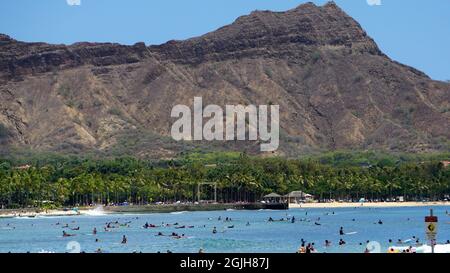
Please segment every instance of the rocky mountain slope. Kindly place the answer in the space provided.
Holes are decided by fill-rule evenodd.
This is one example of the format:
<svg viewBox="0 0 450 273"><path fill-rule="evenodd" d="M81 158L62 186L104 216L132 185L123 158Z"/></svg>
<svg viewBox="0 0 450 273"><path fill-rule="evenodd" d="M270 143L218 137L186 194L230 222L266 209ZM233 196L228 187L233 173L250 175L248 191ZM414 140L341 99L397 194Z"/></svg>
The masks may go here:
<svg viewBox="0 0 450 273"><path fill-rule="evenodd" d="M154 157L172 157L183 151L195 148L208 149L235 149L255 152L260 148L254 143L176 143L170 139L170 127L174 120L170 118L170 111L175 104L192 105L194 96L202 96L204 104L280 104L281 141L279 153L292 156L311 151L341 149L377 149L416 152L448 149L450 134L450 84L433 80L418 70L396 62L385 56L357 22L346 14L335 3L331 2L321 7L308 3L286 12L257 11L237 19L234 23L202 36L182 41L170 41L162 45L150 46L140 43L130 46L116 44L79 43L68 46L21 42L0 34L0 148L7 153L12 146L39 151L123 153Z"/></svg>

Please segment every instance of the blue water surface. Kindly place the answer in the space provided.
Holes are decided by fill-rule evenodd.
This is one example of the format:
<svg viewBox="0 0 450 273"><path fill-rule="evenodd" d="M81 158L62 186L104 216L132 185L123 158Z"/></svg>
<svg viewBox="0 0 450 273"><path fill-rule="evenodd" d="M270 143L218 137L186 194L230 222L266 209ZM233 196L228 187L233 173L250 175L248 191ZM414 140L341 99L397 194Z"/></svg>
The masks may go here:
<svg viewBox="0 0 450 273"><path fill-rule="evenodd" d="M405 241L415 236L422 242L426 241L424 218L430 212L428 207L389 208L359 208L321 209L291 209L287 211L262 210L258 211L234 211L188 212L162 214L114 214L95 216L45 217L27 218L0 218L0 252L68 252L74 245L79 246L81 251L94 252L98 249L108 253L142 252L147 253L165 252L169 250L173 252L196 253L200 248L209 253L263 253L267 252L282 253L292 253L298 250L302 238L308 242L314 242L318 252L353 252L360 253L365 250L367 241L378 241L381 245L381 251L385 252L390 245L388 240L392 239L396 243L398 239ZM438 242L443 243L450 239L450 217L445 213L450 207L434 207L434 214L439 217ZM117 221L122 225L105 232L104 227L106 223ZM276 219L296 217L296 221L268 222L269 217ZM170 236L155 236L160 232L165 235L175 232L185 236L179 239ZM159 226L155 228L143 229L145 222ZM76 236L70 237L62 237L63 230ZM348 235L338 235L341 225ZM324 240L331 240L332 247L325 247ZM77 231L62 227L67 223L70 228L81 227ZM127 237L127 244L121 244L123 234ZM343 246L337 245L341 238L347 243ZM91 233L94 227L98 230L97 236ZM183 229L177 229L176 226L187 226ZM231 221L225 221L225 217L230 217ZM166 227L161 223L172 224ZM218 232L213 234L214 226ZM382 224L377 223L381 220Z"/></svg>

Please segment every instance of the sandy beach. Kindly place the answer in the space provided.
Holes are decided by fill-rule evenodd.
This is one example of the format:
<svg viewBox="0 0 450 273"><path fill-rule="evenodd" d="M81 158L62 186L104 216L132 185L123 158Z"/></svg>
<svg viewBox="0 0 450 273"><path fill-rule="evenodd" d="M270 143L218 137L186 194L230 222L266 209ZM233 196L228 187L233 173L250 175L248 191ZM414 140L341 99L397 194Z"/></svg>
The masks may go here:
<svg viewBox="0 0 450 273"><path fill-rule="evenodd" d="M378 208L401 207L422 207L445 206L449 206L450 211L450 202L373 202L361 203L339 202L334 202L332 203L317 203L289 204L289 209L322 208L354 208L359 207ZM114 208L102 207L100 212L93 208L83 208L76 211L74 210L67 210L59 209L49 210L27 209L0 209L0 218L23 217L29 217L62 216L90 215L94 215L101 212L101 214L108 213L120 213L124 211L116 211L116 209L121 207ZM172 208L167 211L146 206L132 206L130 211L126 211L129 213L139 213L164 212L179 211ZM195 210L222 210L215 208L208 209L203 208ZM189 210L189 208L183 207L183 211Z"/></svg>
<svg viewBox="0 0 450 273"><path fill-rule="evenodd" d="M47 211L42 210L42 211L34 209L35 210L29 209L21 209L13 210L8 209L4 210L0 210L0 218L22 217L30 217L28 218L47 216L73 216L82 214L81 210L80 213L76 211L72 210L45 210Z"/></svg>
<svg viewBox="0 0 450 273"><path fill-rule="evenodd" d="M450 206L450 202L371 202L361 203L339 202L335 202L331 203L315 203L293 204L289 204L289 208L342 208L363 207L378 208L399 207L420 207L443 206Z"/></svg>

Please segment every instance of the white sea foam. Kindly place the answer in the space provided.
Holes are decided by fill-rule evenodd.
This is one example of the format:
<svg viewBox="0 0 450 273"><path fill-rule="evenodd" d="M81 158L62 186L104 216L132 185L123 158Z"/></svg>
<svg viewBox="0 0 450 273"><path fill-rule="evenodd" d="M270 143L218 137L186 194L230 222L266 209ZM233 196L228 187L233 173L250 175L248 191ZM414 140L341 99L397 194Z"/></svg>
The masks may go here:
<svg viewBox="0 0 450 273"><path fill-rule="evenodd" d="M94 209L81 212L83 215L94 216L102 216L106 215L106 214L102 206L98 206Z"/></svg>
<svg viewBox="0 0 450 273"><path fill-rule="evenodd" d="M42 249L42 250L37 253L40 254L47 254L56 253L54 251L50 251Z"/></svg>
<svg viewBox="0 0 450 273"><path fill-rule="evenodd" d="M169 214L183 214L189 212L187 211L181 211L177 212L172 212Z"/></svg>
<svg viewBox="0 0 450 273"><path fill-rule="evenodd" d="M37 217L33 217L21 216L17 216L13 218L15 219L30 220L32 220L36 218Z"/></svg>
<svg viewBox="0 0 450 273"><path fill-rule="evenodd" d="M450 244L440 245L439 244L435 246L435 253L450 253ZM417 247L413 247L417 253L431 253L432 251L431 246L425 245ZM399 252L403 252L401 251L406 250L410 247L405 247L407 246L403 247L391 247L395 250Z"/></svg>

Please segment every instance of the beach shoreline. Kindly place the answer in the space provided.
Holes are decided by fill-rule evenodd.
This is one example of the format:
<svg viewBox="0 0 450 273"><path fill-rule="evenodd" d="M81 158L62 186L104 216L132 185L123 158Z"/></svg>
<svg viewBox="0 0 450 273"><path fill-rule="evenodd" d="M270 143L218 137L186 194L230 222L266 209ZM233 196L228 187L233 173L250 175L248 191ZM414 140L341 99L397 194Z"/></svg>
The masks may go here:
<svg viewBox="0 0 450 273"><path fill-rule="evenodd" d="M250 210L245 207L234 204L217 204L190 206L173 204L175 205L152 205L112 207L98 206L97 209L100 208L102 214L138 213L165 213L185 211L213 211L230 209L237 210ZM289 204L289 209L313 209L320 208L324 209L343 208L386 208L409 207L422 207L449 206L450 210L450 202L370 202L362 203L340 202L334 202L332 203L317 203ZM45 210L33 208L23 209L0 209L0 218L27 217L31 218L38 217L44 217L48 216L57 217L69 216L90 215L90 211L97 210L93 207L84 207L77 210L59 209Z"/></svg>
<svg viewBox="0 0 450 273"><path fill-rule="evenodd" d="M344 202L322 203L313 203L293 204L289 204L289 208L291 209L304 208L302 209L311 208L359 208L363 207L370 208L385 208L408 207L423 207L446 206L450 206L450 202L441 201L443 202L370 202L360 203Z"/></svg>
<svg viewBox="0 0 450 273"><path fill-rule="evenodd" d="M76 216L81 214L83 214L73 210L54 209L50 210L28 209L0 209L0 219L3 218L26 217L30 218L51 216L55 217L72 216Z"/></svg>

